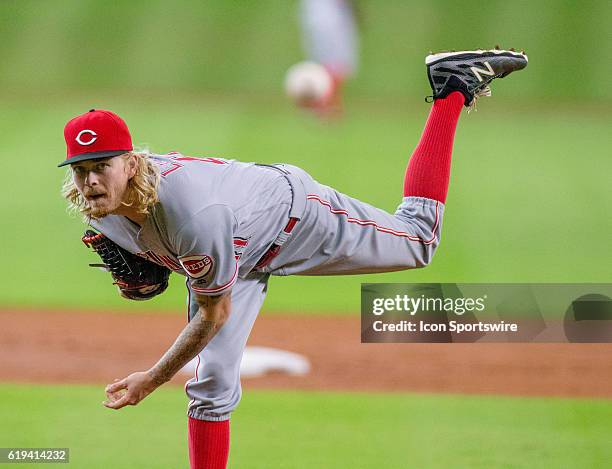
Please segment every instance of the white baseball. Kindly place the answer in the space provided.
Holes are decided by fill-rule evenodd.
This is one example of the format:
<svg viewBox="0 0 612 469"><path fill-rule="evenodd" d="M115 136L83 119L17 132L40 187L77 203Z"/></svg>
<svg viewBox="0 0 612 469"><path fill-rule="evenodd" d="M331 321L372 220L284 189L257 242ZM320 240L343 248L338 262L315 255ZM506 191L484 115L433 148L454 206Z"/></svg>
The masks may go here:
<svg viewBox="0 0 612 469"><path fill-rule="evenodd" d="M288 69L285 79L285 92L290 99L301 105L309 105L321 103L327 99L332 92L333 86L333 81L329 72L321 65L314 62L306 61L295 64Z"/></svg>

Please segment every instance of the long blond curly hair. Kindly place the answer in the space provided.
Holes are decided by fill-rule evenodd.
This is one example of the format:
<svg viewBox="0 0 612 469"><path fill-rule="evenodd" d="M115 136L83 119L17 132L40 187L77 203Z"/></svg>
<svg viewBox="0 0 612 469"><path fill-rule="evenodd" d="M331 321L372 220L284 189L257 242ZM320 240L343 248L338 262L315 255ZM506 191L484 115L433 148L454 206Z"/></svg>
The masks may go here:
<svg viewBox="0 0 612 469"><path fill-rule="evenodd" d="M139 214L148 215L155 204L159 201L157 193L160 177L159 167L149 159L150 153L148 150L128 152L118 157L126 158L132 155L136 156L137 165L135 175L129 180L126 194L122 203L136 209ZM68 210L73 213L79 213L84 217L85 221L96 217L92 215L91 208L85 199L78 190L74 182L72 171L69 167L61 191L64 198L67 199L69 205Z"/></svg>

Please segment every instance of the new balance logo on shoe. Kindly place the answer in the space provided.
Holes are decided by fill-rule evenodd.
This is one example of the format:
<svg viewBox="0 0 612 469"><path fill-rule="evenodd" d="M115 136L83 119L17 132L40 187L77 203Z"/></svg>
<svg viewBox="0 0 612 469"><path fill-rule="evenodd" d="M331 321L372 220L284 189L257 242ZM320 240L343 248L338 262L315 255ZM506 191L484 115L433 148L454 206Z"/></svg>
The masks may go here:
<svg viewBox="0 0 612 469"><path fill-rule="evenodd" d="M470 69L474 75L475 75L479 82L483 81L482 75L492 76L496 75L490 64L487 60L483 62L487 69L484 69L473 66Z"/></svg>

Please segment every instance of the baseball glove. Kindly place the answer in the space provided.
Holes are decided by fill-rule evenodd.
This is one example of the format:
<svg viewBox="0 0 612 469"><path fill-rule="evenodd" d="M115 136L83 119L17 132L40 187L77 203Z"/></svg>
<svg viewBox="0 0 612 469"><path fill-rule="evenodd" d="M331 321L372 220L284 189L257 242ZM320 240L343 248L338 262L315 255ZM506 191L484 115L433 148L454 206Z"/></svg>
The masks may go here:
<svg viewBox="0 0 612 469"><path fill-rule="evenodd" d="M165 291L168 285L168 279L171 272L168 268L159 265L133 254L119 246L101 233L97 233L91 230L87 230L82 238L86 246L91 247L101 258L104 264L88 264L93 267L101 267L110 272L121 293L125 298L135 300L147 300Z"/></svg>

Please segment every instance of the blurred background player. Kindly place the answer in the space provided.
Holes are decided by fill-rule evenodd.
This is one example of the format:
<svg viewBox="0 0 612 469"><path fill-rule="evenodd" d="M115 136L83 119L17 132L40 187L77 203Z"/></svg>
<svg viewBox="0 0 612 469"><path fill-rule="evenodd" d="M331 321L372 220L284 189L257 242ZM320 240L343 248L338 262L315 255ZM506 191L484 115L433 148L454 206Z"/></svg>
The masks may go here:
<svg viewBox="0 0 612 469"><path fill-rule="evenodd" d="M313 109L321 115L335 114L341 111L341 95L344 82L355 74L358 64L358 30L356 20L354 0L299 0L299 14L303 47L308 61L293 66L287 74L286 89L290 97L300 106Z"/></svg>

